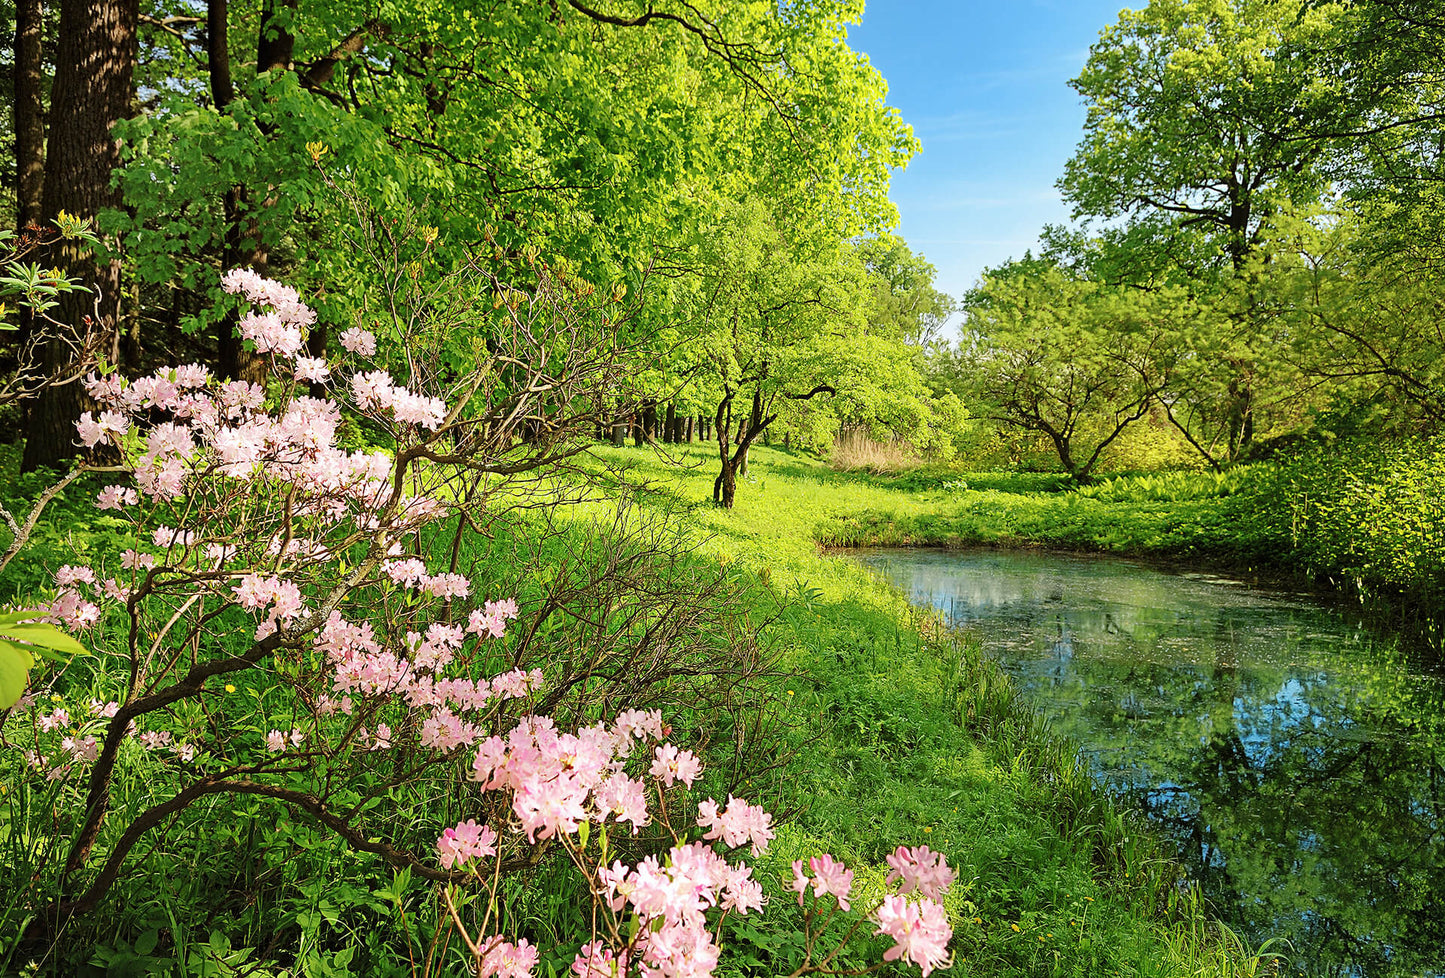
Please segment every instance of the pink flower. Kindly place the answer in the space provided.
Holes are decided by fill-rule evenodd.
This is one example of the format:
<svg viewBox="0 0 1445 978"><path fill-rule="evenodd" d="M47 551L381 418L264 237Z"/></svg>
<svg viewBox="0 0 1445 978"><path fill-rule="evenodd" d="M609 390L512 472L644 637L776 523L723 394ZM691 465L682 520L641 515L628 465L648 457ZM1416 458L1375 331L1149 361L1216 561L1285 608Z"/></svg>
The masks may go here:
<svg viewBox="0 0 1445 978"><path fill-rule="evenodd" d="M740 799L730 796L727 807L719 816L717 803L712 798L699 805L698 826L711 828L704 836L705 839L722 839L725 845L731 848L751 842L751 850L754 856L761 855L775 835L771 828L771 816L760 806L753 806Z"/></svg>
<svg viewBox="0 0 1445 978"><path fill-rule="evenodd" d="M243 316L237 325L242 338L252 342L259 353L274 353L288 357L293 356L303 348L303 336L300 329L276 312L258 313L253 312Z"/></svg>
<svg viewBox="0 0 1445 978"><path fill-rule="evenodd" d="M885 960L905 959L919 966L924 976L929 975L934 968L948 965L947 944L952 935L943 907L929 898L910 903L902 895L888 895L874 913L879 927L874 934L891 936L896 944L884 954Z"/></svg>
<svg viewBox="0 0 1445 978"><path fill-rule="evenodd" d="M576 978L617 978L626 972L627 957L625 951L620 957L600 942L594 942L583 945L574 959L571 969Z"/></svg>
<svg viewBox="0 0 1445 978"><path fill-rule="evenodd" d="M133 505L139 501L139 495L135 489L112 485L105 488L97 495L96 504L100 510L118 509L126 505Z"/></svg>
<svg viewBox="0 0 1445 978"><path fill-rule="evenodd" d="M538 959L538 950L524 938L518 941L515 945L498 938L492 939L487 948L483 961L479 978L528 978Z"/></svg>
<svg viewBox="0 0 1445 978"><path fill-rule="evenodd" d="M69 712L61 708L57 708L53 712L39 716L39 725L43 733L62 728L70 722Z"/></svg>
<svg viewBox="0 0 1445 978"><path fill-rule="evenodd" d="M760 883L751 878L751 869L746 865L728 869L727 881L720 906L726 910L735 910L741 914L745 914L751 910L761 910L766 900Z"/></svg>
<svg viewBox="0 0 1445 978"><path fill-rule="evenodd" d="M486 614L478 610L472 610L469 615L467 631L480 635L484 635L494 638L500 638L504 636L506 627L505 621L500 617Z"/></svg>
<svg viewBox="0 0 1445 978"><path fill-rule="evenodd" d="M343 332L340 337L340 342L344 349L354 354L371 357L376 351L376 343L374 335L370 332L360 327L352 327Z"/></svg>
<svg viewBox="0 0 1445 978"><path fill-rule="evenodd" d="M892 869L887 878L888 883L901 880L900 892L906 894L916 890L926 898L936 899L949 888L954 878L954 873L947 865L943 855L932 851L926 845L911 849L900 845L886 860Z"/></svg>
<svg viewBox="0 0 1445 978"><path fill-rule="evenodd" d="M171 731L146 731L138 734L138 739L144 748L151 750L158 749L169 744L172 739Z"/></svg>
<svg viewBox="0 0 1445 978"><path fill-rule="evenodd" d="M436 843L442 867L450 869L454 866L462 866L472 859L487 858L496 854L497 833L488 825L479 825L474 819L459 823L455 827L445 829Z"/></svg>
<svg viewBox="0 0 1445 978"><path fill-rule="evenodd" d="M125 569L149 569L155 566L155 556L148 554L142 554L133 550L127 549L121 553L121 566Z"/></svg>
<svg viewBox="0 0 1445 978"><path fill-rule="evenodd" d="M330 378L330 371L324 359L305 356L296 357L294 375L296 380L315 383L324 383Z"/></svg>
<svg viewBox="0 0 1445 978"><path fill-rule="evenodd" d="M813 884L815 896L830 894L836 898L840 908L846 911L850 909L848 898L854 873L825 852L821 857L812 857L809 861L809 866L814 874Z"/></svg>
<svg viewBox="0 0 1445 978"><path fill-rule="evenodd" d="M788 884L789 888L798 893L798 905L803 906L805 897L810 881L803 871L803 861L799 859L792 862L793 880Z"/></svg>
<svg viewBox="0 0 1445 978"><path fill-rule="evenodd" d="M489 616L494 616L506 620L515 620L518 616L518 608L514 598L508 598L496 602L488 601L484 603L484 611Z"/></svg>
<svg viewBox="0 0 1445 978"><path fill-rule="evenodd" d="M548 780L529 779L514 793L512 806L530 843L538 838L548 839L559 831L565 834L575 833L580 822L589 820L583 803L587 794L587 786L576 777L560 774Z"/></svg>
<svg viewBox="0 0 1445 978"><path fill-rule="evenodd" d="M300 746L305 740L304 734L298 730L293 729L288 733L284 733L278 730L271 730L266 737L267 752L280 752L287 748L288 743L293 746Z"/></svg>
<svg viewBox="0 0 1445 978"><path fill-rule="evenodd" d="M79 583L94 584L95 580L95 574L91 568L82 566L64 565L57 572L55 576L57 586L66 587Z"/></svg>
<svg viewBox="0 0 1445 978"><path fill-rule="evenodd" d="M422 578L419 582L423 590L444 600L449 600L455 597L464 598L470 593L470 584L464 575L453 573L444 573Z"/></svg>
<svg viewBox="0 0 1445 978"><path fill-rule="evenodd" d="M395 396L392 379L385 371L371 371L353 375L351 381L351 390L358 407L363 410L390 407Z"/></svg>
<svg viewBox="0 0 1445 978"><path fill-rule="evenodd" d="M700 775L701 764L697 757L687 750L679 751L673 744L663 744L655 749L655 758L649 773L660 781L664 787L669 787L676 781L681 781L690 788L694 780Z"/></svg>
<svg viewBox="0 0 1445 978"><path fill-rule="evenodd" d="M612 815L619 821L628 821L632 823L634 833L649 821L644 783L617 773L604 782L594 793L594 798L603 816Z"/></svg>
<svg viewBox="0 0 1445 978"><path fill-rule="evenodd" d="M619 735L635 737L640 740L649 736L656 740L660 740L666 735L660 710L644 711L632 709L624 711L618 715L615 728Z"/></svg>
<svg viewBox="0 0 1445 978"><path fill-rule="evenodd" d="M94 418L91 412L87 410L75 424L83 444L88 448L92 448L107 437L113 435L118 437L128 429L129 423L121 414L109 411L102 412L98 419Z"/></svg>

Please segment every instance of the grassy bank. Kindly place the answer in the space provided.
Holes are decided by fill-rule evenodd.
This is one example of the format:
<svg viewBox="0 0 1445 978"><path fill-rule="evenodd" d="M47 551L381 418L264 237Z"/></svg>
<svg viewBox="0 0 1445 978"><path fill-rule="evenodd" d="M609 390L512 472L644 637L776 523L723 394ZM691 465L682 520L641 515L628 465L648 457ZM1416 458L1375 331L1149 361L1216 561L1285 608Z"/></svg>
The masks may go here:
<svg viewBox="0 0 1445 978"><path fill-rule="evenodd" d="M1096 791L1068 748L1050 736L1047 722L1016 696L1006 677L963 638L942 632L846 555L820 548L819 543L948 543L1021 538L1015 522L1008 535L931 528L974 512L1000 529L1020 511L990 513L990 503L1007 494L993 488L963 488L926 476L897 480L841 475L808 458L756 448L733 512L711 507L712 457L706 446L681 446L669 460L637 448L600 450L652 504L679 509L703 556L749 569L781 600L772 632L785 666L797 671L789 702L809 720L801 727L811 735L806 761L795 772L796 829L824 847L877 861L893 843L929 843L960 867L959 972L967 974L1238 974L1250 957L1211 925L1150 833Z"/></svg>
<svg viewBox="0 0 1445 978"><path fill-rule="evenodd" d="M708 659L756 640L772 670L734 685L683 681L656 685L653 699L709 757L709 793L733 790L792 816L758 869L773 898L763 925L729 924L722 967L729 974L786 974L800 957L801 921L782 881L792 860L825 849L859 867L860 887L877 886L885 854L898 844L926 844L945 853L960 875L951 897L959 975L1220 975L1245 973L1259 962L1211 922L1149 831L1095 790L1084 770L975 644L942 630L846 556L819 548L852 520L923 527L960 504L1010 496L1003 488L1050 488L1034 478L964 488L942 475L892 481L839 475L810 459L758 447L733 512L711 507L713 457L708 447L688 445L667 459L648 450L601 448L598 456L622 475L615 491L552 515L539 508L486 534L463 562L480 593L516 595L526 617L562 590L585 592L592 566L626 564L639 546L641 572L597 601L617 612L640 594L675 597L686 669L727 671ZM69 972L179 974L221 946L239 974L404 974L414 935L429 927L436 900L425 880L402 881L387 867L267 802L255 799L191 808L169 825L165 838L122 882L105 913L74 931ZM519 877L500 910L509 930L549 950L540 972L565 973L586 925L586 899L562 861L552 860ZM104 554L120 530L82 505L93 487L77 487L51 511L24 563L13 567L6 583L22 594L62 560ZM406 837L421 849L454 814L441 790L407 782L392 786L376 817L407 823ZM569 620L548 622L535 643L555 660L596 650L585 596ZM126 776L138 799L167 789L171 768L135 752ZM265 682L226 694L251 702L256 731L287 726ZM614 549L612 528L667 513L645 540ZM2 805L12 825L46 810L12 792ZM78 703L99 689L55 688ZM734 707L761 726L718 717ZM23 495L36 487L12 481L6 495ZM607 703L579 704L574 721ZM718 699L690 700L699 688Z"/></svg>

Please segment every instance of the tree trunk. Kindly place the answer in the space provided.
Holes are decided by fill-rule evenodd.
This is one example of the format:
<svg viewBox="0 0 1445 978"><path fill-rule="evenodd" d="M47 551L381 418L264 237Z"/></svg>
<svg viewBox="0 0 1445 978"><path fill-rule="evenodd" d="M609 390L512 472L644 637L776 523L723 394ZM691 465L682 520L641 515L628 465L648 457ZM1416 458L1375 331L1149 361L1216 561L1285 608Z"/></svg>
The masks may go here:
<svg viewBox="0 0 1445 978"><path fill-rule="evenodd" d="M78 217L94 218L101 210L121 205L120 191L111 187L111 176L119 161L118 147L110 129L131 112L138 12L137 0L63 0L52 97L41 218L50 221L63 210ZM94 291L64 293L52 314L66 334L53 337L41 346L40 357L45 374L58 377L74 372L73 347L92 327L102 335L101 353L117 361L121 294L121 262L117 259L100 264L74 243L60 242L47 256L47 260ZM22 471L54 465L76 454L74 422L85 408L84 388L73 382L44 389L31 408Z"/></svg>
<svg viewBox="0 0 1445 978"><path fill-rule="evenodd" d="M42 58L43 0L16 0L14 56L14 129L16 168L16 233L41 220L45 157Z"/></svg>
<svg viewBox="0 0 1445 978"><path fill-rule="evenodd" d="M750 447L757 435L765 430L762 420L762 398L760 388L755 388L753 395L752 405L746 428L740 431L739 437L741 456L738 468L738 474L745 477L748 473Z"/></svg>
<svg viewBox="0 0 1445 978"><path fill-rule="evenodd" d="M728 435L730 425L724 422L725 409L729 413L733 394L729 393L718 407L719 452L721 468L714 485L714 501L719 507L731 509L734 502L737 476L746 459L752 443L777 418L776 414L757 419L757 423L741 427L737 447L730 455L728 450L730 446ZM754 407L761 409L761 395L755 390Z"/></svg>
<svg viewBox="0 0 1445 978"><path fill-rule="evenodd" d="M697 419L693 416L689 415L686 420L685 437L686 442L690 444L694 441L695 425Z"/></svg>
<svg viewBox="0 0 1445 978"><path fill-rule="evenodd" d="M666 443L675 443L679 440L676 436L677 426L677 416L674 402L669 401L666 408L664 424L664 434L663 441Z"/></svg>

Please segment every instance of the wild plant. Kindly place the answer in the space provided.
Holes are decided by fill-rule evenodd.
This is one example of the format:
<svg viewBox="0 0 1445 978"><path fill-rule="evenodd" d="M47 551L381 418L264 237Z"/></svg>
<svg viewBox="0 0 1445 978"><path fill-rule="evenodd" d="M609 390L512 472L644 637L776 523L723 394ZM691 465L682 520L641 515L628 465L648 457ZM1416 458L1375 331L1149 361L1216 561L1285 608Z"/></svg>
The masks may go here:
<svg viewBox="0 0 1445 978"><path fill-rule="evenodd" d="M30 824L0 827L10 853L0 931L19 935L9 959L51 963L69 928L110 904L116 885L143 866L148 844L180 825L191 808L220 796L268 801L358 851L436 885L446 924L413 974L447 970L453 933L476 975L530 975L538 953L527 939L503 931L496 904L507 881L561 852L579 868L593 910L572 969L578 976L707 975L717 966L722 918L760 911L763 892L736 851L762 852L772 837L772 815L729 792L726 803L677 797L700 775L701 758L671 740L659 703L678 682L730 701L767 667L748 635L718 650L699 637L715 583L690 594L606 567L598 579L566 574L525 607L514 588L479 590L476 581L504 576L470 557L506 508L536 506L545 496L517 494L519 476L542 482L582 448L572 433L596 427L595 405L615 402L627 376L614 301L543 267L530 293L491 278L492 314L473 369L457 372L411 357L404 382L389 371L374 333L361 322L341 334L338 359L306 346L316 315L292 289L243 269L226 273L222 286L248 305L239 330L271 370L270 384L219 379L194 363L132 379L93 373L84 384L98 406L76 422L87 472L110 476L94 504L130 524L129 547L94 562L59 567L51 596L16 621L54 624L83 639L90 653L32 676L32 691L0 717L7 781L28 799ZM797 972L835 972L839 949L869 921L894 944L883 956L931 969L947 964L950 927L937 897L952 878L943 859L922 847L890 856L899 888L864 916L849 907L850 872L826 854L794 867L793 890L828 900L851 921L830 949L813 944ZM548 645L571 615L588 641ZM614 551L621 562L657 555L646 548Z"/></svg>

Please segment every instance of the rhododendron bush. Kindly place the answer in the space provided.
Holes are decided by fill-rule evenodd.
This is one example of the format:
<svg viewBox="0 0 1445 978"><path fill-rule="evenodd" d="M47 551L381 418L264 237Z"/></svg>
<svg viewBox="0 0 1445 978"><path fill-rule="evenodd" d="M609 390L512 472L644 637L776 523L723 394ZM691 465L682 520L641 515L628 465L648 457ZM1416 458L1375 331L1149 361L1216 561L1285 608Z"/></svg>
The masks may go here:
<svg viewBox="0 0 1445 978"><path fill-rule="evenodd" d="M238 328L271 368L270 385L218 378L192 364L133 378L94 373L84 382L96 405L75 424L90 470L107 474L93 505L125 526L126 547L55 569L53 590L23 621L61 626L91 652L32 676L31 689L0 725L15 789L26 793L49 828L23 837L24 862L11 868L4 922L36 946L58 941L69 921L99 909L191 808L221 797L261 799L361 853L437 883L438 917L456 932L477 974L529 975L538 953L526 937L501 931L499 916L475 896L561 852L573 860L596 904L591 933L575 935L577 976L708 974L718 961L721 917L762 912L764 892L740 854L761 854L774 836L771 816L759 805L735 796L692 799L704 759L671 737L662 706L724 688L727 702L745 701L767 665L744 627L718 649L701 636L722 634L728 580L684 579L670 588L636 571L649 560L680 558L598 531L595 572L579 561L518 600L527 576L491 555L508 506L533 507L549 497L515 491L518 476L552 473L581 448L573 436L624 381L615 309L543 269L531 294L496 286L492 332L474 369L454 373L389 352L364 322L344 330L332 357L306 346L317 316L292 288L237 269L222 284L246 304ZM885 956L931 970L947 962L948 923L937 898L952 876L926 849L890 857L900 889L870 910L870 932L892 940ZM864 925L849 903L849 873L827 855L796 869L795 889ZM829 969L837 952L810 946L806 969ZM724 790L743 781L748 760L715 775Z"/></svg>

